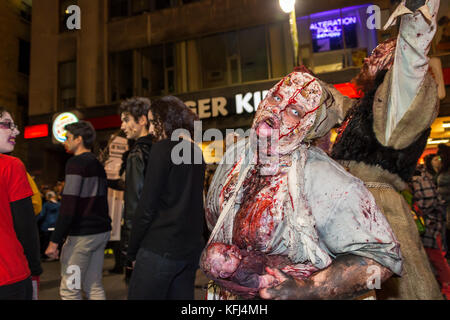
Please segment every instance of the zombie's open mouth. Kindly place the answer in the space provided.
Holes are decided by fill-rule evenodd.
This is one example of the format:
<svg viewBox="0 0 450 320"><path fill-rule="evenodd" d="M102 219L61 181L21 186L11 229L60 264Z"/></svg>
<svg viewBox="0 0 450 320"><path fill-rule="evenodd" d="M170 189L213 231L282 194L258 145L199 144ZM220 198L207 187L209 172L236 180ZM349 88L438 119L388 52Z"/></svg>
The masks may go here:
<svg viewBox="0 0 450 320"><path fill-rule="evenodd" d="M15 145L16 144L15 139L16 138L10 138L8 139L8 143L9 143L13 145Z"/></svg>
<svg viewBox="0 0 450 320"><path fill-rule="evenodd" d="M269 118L264 121L264 122L268 124L270 126L268 127L274 128L275 123L273 119L271 118Z"/></svg>
<svg viewBox="0 0 450 320"><path fill-rule="evenodd" d="M274 132L274 131L279 129L279 124L277 120L271 117L265 119L260 121L257 127L257 132L256 132L259 137L266 137L271 136Z"/></svg>

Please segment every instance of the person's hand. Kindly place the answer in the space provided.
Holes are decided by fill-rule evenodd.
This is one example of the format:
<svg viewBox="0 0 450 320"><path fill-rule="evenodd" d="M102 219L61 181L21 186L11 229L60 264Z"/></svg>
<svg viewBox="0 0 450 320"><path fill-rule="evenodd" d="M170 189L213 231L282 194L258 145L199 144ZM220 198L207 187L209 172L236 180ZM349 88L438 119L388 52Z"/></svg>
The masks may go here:
<svg viewBox="0 0 450 320"><path fill-rule="evenodd" d="M279 284L278 280L273 276L269 274L265 274L260 276L259 277L259 289L261 289L275 286Z"/></svg>
<svg viewBox="0 0 450 320"><path fill-rule="evenodd" d="M274 283L278 283L278 285L274 287L265 288L260 290L259 293L260 297L264 299L280 300L284 300L297 299L301 296L304 296L304 293L307 288L307 284L304 280L295 279L289 275L284 273L278 269L273 269L266 266L266 270L268 274L272 275L275 279Z"/></svg>
<svg viewBox="0 0 450 320"><path fill-rule="evenodd" d="M59 255L58 244L50 241L50 242L45 252L45 255L52 259L58 259Z"/></svg>
<svg viewBox="0 0 450 320"><path fill-rule="evenodd" d="M132 269L136 268L135 267L136 261L135 259L132 263Z"/></svg>

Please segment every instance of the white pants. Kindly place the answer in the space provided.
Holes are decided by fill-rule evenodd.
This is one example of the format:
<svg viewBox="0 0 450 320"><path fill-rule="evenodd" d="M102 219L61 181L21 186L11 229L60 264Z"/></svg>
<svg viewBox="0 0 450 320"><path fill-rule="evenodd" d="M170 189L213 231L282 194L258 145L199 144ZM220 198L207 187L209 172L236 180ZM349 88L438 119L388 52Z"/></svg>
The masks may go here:
<svg viewBox="0 0 450 320"><path fill-rule="evenodd" d="M102 278L104 258L104 251L110 236L110 231L103 233L84 236L68 236L66 241L62 247L60 260L61 264L61 276L60 295L63 300L82 300L82 290L90 300L105 300L106 298L102 282Z"/></svg>

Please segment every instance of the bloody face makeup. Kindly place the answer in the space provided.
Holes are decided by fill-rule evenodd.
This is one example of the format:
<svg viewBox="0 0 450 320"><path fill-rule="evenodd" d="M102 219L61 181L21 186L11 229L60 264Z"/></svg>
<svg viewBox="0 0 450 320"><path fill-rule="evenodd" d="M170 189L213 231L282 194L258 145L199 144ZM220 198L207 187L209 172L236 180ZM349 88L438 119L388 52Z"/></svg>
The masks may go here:
<svg viewBox="0 0 450 320"><path fill-rule="evenodd" d="M20 133L15 124L11 116L8 112L4 112L0 118L0 153L9 153L13 151L16 143L15 139Z"/></svg>
<svg viewBox="0 0 450 320"><path fill-rule="evenodd" d="M268 155L283 155L288 154L295 150L301 143L313 125L316 117L316 112L319 107L322 94L322 89L317 79L307 73L293 72L284 78L269 91L266 97L260 104L252 126L258 138L258 147L266 150Z"/></svg>

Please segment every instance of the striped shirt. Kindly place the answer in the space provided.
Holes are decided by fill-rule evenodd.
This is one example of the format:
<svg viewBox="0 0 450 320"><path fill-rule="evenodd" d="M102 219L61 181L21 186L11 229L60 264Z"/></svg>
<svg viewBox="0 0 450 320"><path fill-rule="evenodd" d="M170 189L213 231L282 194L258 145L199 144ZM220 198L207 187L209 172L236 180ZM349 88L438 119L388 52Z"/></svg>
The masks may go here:
<svg viewBox="0 0 450 320"><path fill-rule="evenodd" d="M108 213L106 173L103 167L93 153L87 152L80 155L72 157L66 164L65 186L62 195L60 211L55 230L52 235L51 241L57 243L61 243L66 236L79 236L96 234L106 232L111 230L111 220Z"/></svg>

